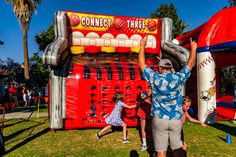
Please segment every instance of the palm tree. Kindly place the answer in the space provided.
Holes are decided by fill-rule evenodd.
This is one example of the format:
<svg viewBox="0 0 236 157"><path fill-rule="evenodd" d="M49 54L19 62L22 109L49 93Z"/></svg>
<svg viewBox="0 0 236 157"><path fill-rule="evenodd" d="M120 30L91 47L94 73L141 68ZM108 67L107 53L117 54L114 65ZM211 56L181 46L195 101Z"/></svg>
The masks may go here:
<svg viewBox="0 0 236 157"><path fill-rule="evenodd" d="M37 14L37 10L36 5L37 4L41 5L41 0L7 0L7 2L11 4L13 8L13 11L15 15L18 19L23 33L23 39L24 57L24 74L25 80L29 80L30 79L29 74L29 65L28 46L28 37L29 23L31 19L33 12Z"/></svg>

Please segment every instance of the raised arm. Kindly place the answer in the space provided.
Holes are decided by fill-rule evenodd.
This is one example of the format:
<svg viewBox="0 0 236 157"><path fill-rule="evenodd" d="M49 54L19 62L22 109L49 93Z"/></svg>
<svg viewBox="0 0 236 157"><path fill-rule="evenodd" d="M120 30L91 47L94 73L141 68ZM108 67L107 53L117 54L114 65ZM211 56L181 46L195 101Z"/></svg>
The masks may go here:
<svg viewBox="0 0 236 157"><path fill-rule="evenodd" d="M194 40L193 42L191 37L190 40L191 48L191 52L188 60L187 65L190 69L191 71L194 66L195 66L196 62L196 54L197 44Z"/></svg>
<svg viewBox="0 0 236 157"><path fill-rule="evenodd" d="M138 57L139 61L139 65L142 72L143 72L145 68L147 65L145 63L145 48L147 40L147 36L145 36L142 40L141 38L140 45L139 56Z"/></svg>

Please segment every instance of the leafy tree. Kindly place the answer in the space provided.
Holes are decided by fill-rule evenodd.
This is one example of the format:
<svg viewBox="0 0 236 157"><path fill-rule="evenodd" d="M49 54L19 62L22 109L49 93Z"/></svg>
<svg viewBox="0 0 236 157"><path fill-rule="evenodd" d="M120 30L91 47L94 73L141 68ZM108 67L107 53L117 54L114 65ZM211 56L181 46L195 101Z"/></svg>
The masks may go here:
<svg viewBox="0 0 236 157"><path fill-rule="evenodd" d="M32 57L30 59L30 70L31 84L34 86L40 87L44 87L47 84L49 76L49 71L50 71L48 67L42 63L42 58L40 57L38 52L34 53Z"/></svg>
<svg viewBox="0 0 236 157"><path fill-rule="evenodd" d="M11 75L9 77L11 78L9 78L10 80L14 80L19 83L23 83L24 81L23 69L21 65L21 64L18 63L14 61L14 59L8 57L6 61L5 60L6 68L7 69L10 71L11 71Z"/></svg>
<svg viewBox="0 0 236 157"><path fill-rule="evenodd" d="M52 25L50 25L46 31L43 31L36 35L35 38L36 43L39 45L39 51L44 51L48 44L51 44L49 43L53 42L53 41L55 37L54 30L54 26Z"/></svg>
<svg viewBox="0 0 236 157"><path fill-rule="evenodd" d="M13 7L13 11L15 15L18 19L23 33L23 38L24 56L24 76L26 80L28 80L30 79L29 72L29 65L28 48L28 35L29 25L33 12L36 13L37 11L36 4L41 4L41 0L7 0L7 2L11 4Z"/></svg>
<svg viewBox="0 0 236 157"><path fill-rule="evenodd" d="M0 41L0 45L3 45L4 43L1 39Z"/></svg>
<svg viewBox="0 0 236 157"><path fill-rule="evenodd" d="M0 70L5 71L6 71L5 81L9 83L10 82L14 80L15 81L19 83L23 83L24 82L23 79L24 81L23 73L23 69L20 64L14 61L14 59L8 57L6 60L4 60L0 59Z"/></svg>
<svg viewBox="0 0 236 157"><path fill-rule="evenodd" d="M236 6L236 0L228 0L230 7Z"/></svg>
<svg viewBox="0 0 236 157"><path fill-rule="evenodd" d="M185 24L183 20L179 19L178 14L177 16L177 11L173 4L171 3L170 5L164 4L161 3L160 7L155 10L155 11L151 13L151 17L154 18L161 18L168 17L172 19L173 23L173 38L177 37L178 36L183 33L183 31L188 25L189 27L189 24Z"/></svg>
<svg viewBox="0 0 236 157"><path fill-rule="evenodd" d="M232 95L233 89L236 85L236 65L234 65L230 66L224 67L220 69L220 76L221 76L220 81L221 91L220 89L221 94L227 94Z"/></svg>

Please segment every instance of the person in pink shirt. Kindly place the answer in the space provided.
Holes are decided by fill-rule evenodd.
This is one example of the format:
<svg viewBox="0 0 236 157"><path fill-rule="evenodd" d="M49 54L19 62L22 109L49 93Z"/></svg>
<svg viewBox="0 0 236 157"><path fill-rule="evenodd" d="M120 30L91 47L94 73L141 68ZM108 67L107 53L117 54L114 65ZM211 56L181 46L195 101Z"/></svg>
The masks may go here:
<svg viewBox="0 0 236 157"><path fill-rule="evenodd" d="M150 116L151 108L151 90L152 90L151 86L148 86L147 91L148 92L140 92L140 94L138 94L137 100L139 104L138 107L137 116L139 117L140 121L141 133L142 143L141 147L141 151L143 151L147 149L146 130L147 130L146 125L147 121L151 121L152 119L151 114Z"/></svg>

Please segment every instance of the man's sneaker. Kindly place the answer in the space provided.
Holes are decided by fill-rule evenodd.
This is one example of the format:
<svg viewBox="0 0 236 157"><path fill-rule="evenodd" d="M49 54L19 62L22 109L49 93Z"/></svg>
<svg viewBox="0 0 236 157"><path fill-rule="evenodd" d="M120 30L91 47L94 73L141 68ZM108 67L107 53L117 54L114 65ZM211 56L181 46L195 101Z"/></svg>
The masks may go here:
<svg viewBox="0 0 236 157"><path fill-rule="evenodd" d="M97 139L100 139L101 138L99 134L97 132L95 135Z"/></svg>
<svg viewBox="0 0 236 157"><path fill-rule="evenodd" d="M141 151L143 151L147 150L147 146L145 145L141 145Z"/></svg>
<svg viewBox="0 0 236 157"><path fill-rule="evenodd" d="M131 141L127 139L123 139L122 142L125 143L130 143Z"/></svg>

